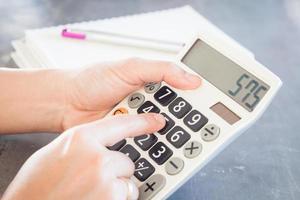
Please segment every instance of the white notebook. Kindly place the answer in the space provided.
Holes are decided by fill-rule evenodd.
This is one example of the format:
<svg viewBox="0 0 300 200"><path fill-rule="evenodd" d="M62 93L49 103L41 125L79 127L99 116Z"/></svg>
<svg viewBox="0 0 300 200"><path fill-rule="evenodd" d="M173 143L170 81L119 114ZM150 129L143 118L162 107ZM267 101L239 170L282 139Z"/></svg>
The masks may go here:
<svg viewBox="0 0 300 200"><path fill-rule="evenodd" d="M216 40L220 40L225 45L239 50L245 56L253 59L253 54L239 44L220 30L189 6L184 7L135 15L71 24L34 30L27 30L23 39L13 41L13 46L16 51L12 53L12 57L19 67L54 68L73 68L99 62L115 60L131 57L139 57L152 59L173 60L178 52L166 52L130 46L121 45L116 43L102 42L94 42L61 37L61 32L63 28L70 28L75 27L77 28L99 30L113 32L134 36L151 38L156 39L184 43L190 40L197 33L210 34L215 36Z"/></svg>

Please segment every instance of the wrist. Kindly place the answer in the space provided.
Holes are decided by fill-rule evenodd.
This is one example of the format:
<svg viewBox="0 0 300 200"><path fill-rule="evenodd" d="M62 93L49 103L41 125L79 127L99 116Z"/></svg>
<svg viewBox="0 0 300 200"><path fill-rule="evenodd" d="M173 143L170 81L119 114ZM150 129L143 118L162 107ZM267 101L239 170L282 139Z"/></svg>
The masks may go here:
<svg viewBox="0 0 300 200"><path fill-rule="evenodd" d="M63 118L64 112L66 108L66 97L68 78L66 71L54 69L32 70L13 70L8 69L0 71L0 89L3 93L0 98L1 102L0 108L0 132L5 133L32 132L40 132L44 131L51 132L59 132L63 130L61 123Z"/></svg>

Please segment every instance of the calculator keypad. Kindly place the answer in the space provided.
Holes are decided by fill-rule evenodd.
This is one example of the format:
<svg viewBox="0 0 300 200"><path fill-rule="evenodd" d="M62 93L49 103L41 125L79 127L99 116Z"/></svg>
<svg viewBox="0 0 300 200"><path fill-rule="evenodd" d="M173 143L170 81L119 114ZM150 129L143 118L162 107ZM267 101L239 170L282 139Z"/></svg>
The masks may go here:
<svg viewBox="0 0 300 200"><path fill-rule="evenodd" d="M192 107L187 101L180 97L179 97L173 101L169 106L169 110L176 118L180 119L184 117L192 108Z"/></svg>
<svg viewBox="0 0 300 200"><path fill-rule="evenodd" d="M174 147L179 148L183 146L190 138L191 137L184 129L179 126L175 126L166 136L166 138Z"/></svg>
<svg viewBox="0 0 300 200"><path fill-rule="evenodd" d="M161 113L165 118L166 123L164 127L160 130L157 132L160 133L162 135L166 134L175 124L174 120L171 119L167 114L163 113Z"/></svg>
<svg viewBox="0 0 300 200"><path fill-rule="evenodd" d="M134 141L138 147L139 146L142 150L146 151L157 142L158 138L153 134L146 134L148 135L143 135L135 137L134 140Z"/></svg>
<svg viewBox="0 0 300 200"><path fill-rule="evenodd" d="M159 106L165 106L169 113L162 112L161 114L165 117L166 123L164 127L157 132L161 135L160 136L153 134L142 135L134 138L133 137L134 145L139 146L137 151L131 144L127 144L125 139L108 148L112 150L123 152L126 155L135 163L135 170L134 175L140 182L144 182L139 188L139 200L146 200L150 199L164 187L166 183L166 178L160 174L155 174L155 166L164 164L165 173L172 176L179 174L183 170L186 159L193 159L202 153L202 145L200 141L192 140L189 131L192 134L198 134L196 132L200 131L202 141L209 142L214 140L220 135L220 128L214 124L208 124L208 119L201 113L193 108L191 104L181 97L178 97L176 93L170 87L166 86L161 87L161 83L149 83L144 86L144 90L147 94L145 96L141 93L135 93L127 98L128 108L137 109L137 113L160 113L160 109ZM172 157L173 153L172 148L182 149L180 151L184 157ZM128 110L125 108L119 108L112 113L116 114L127 114ZM148 151L148 155L154 162L141 156L139 150ZM152 95L157 102L152 102L146 99L148 95ZM175 118L178 120L182 120L184 127L176 125ZM158 140L158 137L164 137L169 142L165 143ZM158 102L159 105L154 105Z"/></svg>
<svg viewBox="0 0 300 200"><path fill-rule="evenodd" d="M192 110L184 119L184 124L188 127L193 131L196 132L200 130L208 121L208 119L202 114L198 111L196 110Z"/></svg>
<svg viewBox="0 0 300 200"><path fill-rule="evenodd" d="M159 113L160 111L160 109L150 101L147 101L139 107L137 111L139 113Z"/></svg>
<svg viewBox="0 0 300 200"><path fill-rule="evenodd" d="M172 150L163 143L162 142L158 142L149 150L149 154L150 158L152 158L158 165L162 165L164 163L171 157L173 153Z"/></svg>
<svg viewBox="0 0 300 200"><path fill-rule="evenodd" d="M150 176L154 173L155 169L145 158L141 158L135 162L135 169L134 176L141 181L144 181Z"/></svg>
<svg viewBox="0 0 300 200"><path fill-rule="evenodd" d="M176 98L177 95L173 90L166 86L164 86L154 94L154 97L161 105L166 106L172 101Z"/></svg>
<svg viewBox="0 0 300 200"><path fill-rule="evenodd" d="M140 156L140 154L132 145L128 144L127 145L123 147L120 151L121 152L128 156L134 163Z"/></svg>

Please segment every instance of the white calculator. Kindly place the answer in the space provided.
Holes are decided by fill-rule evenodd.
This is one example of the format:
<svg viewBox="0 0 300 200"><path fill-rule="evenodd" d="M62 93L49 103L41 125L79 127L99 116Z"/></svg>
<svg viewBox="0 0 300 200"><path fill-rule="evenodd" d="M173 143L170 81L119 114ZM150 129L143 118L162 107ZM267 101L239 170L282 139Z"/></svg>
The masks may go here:
<svg viewBox="0 0 300 200"><path fill-rule="evenodd" d="M191 43L186 45L179 55L177 64L185 70L198 75L202 78L202 85L196 90L183 91L173 88L165 83L148 83L140 90L130 95L115 107L109 115L120 114L126 114L147 113L151 112L160 113L165 116L166 122L165 127L156 133L123 140L108 148L126 154L135 164L134 180L139 189L139 200L146 200L153 199L158 200L165 199L175 191L247 128L257 120L269 104L281 85L281 80L252 57L239 54L237 50L222 46L208 37L201 35L194 39Z"/></svg>

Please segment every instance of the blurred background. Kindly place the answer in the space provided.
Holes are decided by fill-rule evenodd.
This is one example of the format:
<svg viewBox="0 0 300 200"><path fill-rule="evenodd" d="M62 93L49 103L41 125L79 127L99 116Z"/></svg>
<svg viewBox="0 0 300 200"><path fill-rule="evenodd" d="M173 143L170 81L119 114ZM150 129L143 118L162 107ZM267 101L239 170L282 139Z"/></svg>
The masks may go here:
<svg viewBox="0 0 300 200"><path fill-rule="evenodd" d="M16 67L10 58L11 46L11 40L22 37L25 29L39 28L48 26L134 14L177 7L188 4L230 36L254 53L257 60L265 65L283 80L283 87L261 119L169 198L174 200L187 199L204 199L215 200L219 199L242 200L281 200L285 199L290 200L300 199L300 133L299 129L300 113L300 0L254 0L250 1L238 0L124 0L30 0L23 1L17 0L4 1L0 0L0 67ZM44 134L25 134L20 136L0 136L0 194L2 194L23 163L32 153L52 140L56 135Z"/></svg>

